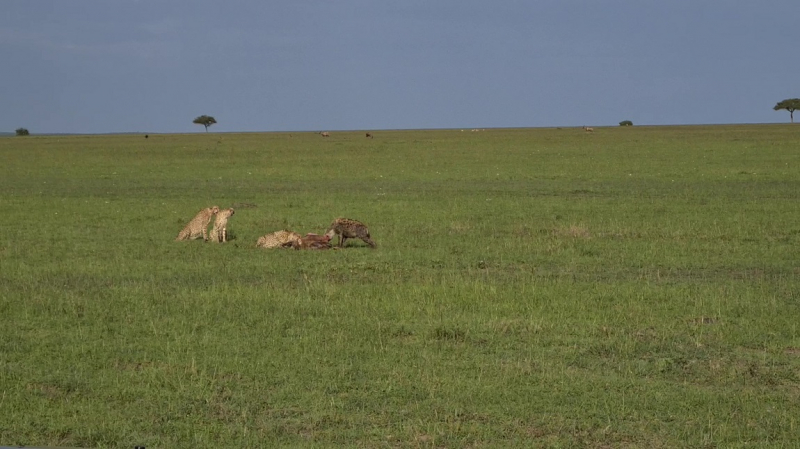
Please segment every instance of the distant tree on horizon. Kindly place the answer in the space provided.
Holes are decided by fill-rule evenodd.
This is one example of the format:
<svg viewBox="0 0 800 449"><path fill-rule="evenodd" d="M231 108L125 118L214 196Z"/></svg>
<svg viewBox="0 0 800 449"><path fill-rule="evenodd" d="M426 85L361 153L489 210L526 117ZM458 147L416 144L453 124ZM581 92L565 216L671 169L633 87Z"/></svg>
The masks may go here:
<svg viewBox="0 0 800 449"><path fill-rule="evenodd" d="M31 133L28 132L30 131L25 128L19 128L15 130L16 135L19 136L27 136Z"/></svg>
<svg viewBox="0 0 800 449"><path fill-rule="evenodd" d="M193 123L203 125L205 128L206 132L208 131L208 127L212 125L217 123L217 122L214 117L206 115L201 115L193 120Z"/></svg>
<svg viewBox="0 0 800 449"><path fill-rule="evenodd" d="M629 120L626 120L619 122L619 126L633 126L633 122Z"/></svg>
<svg viewBox="0 0 800 449"><path fill-rule="evenodd" d="M786 110L790 112L790 120L793 124L793 111L800 109L800 99L796 98L792 99L786 99L776 104L774 108L772 108L776 111L781 110Z"/></svg>

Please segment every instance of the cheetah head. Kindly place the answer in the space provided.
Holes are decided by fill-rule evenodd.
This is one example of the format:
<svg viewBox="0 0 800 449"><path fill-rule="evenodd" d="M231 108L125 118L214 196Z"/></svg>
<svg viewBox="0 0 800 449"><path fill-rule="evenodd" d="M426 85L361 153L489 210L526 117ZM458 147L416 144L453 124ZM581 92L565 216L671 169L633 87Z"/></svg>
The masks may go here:
<svg viewBox="0 0 800 449"><path fill-rule="evenodd" d="M217 214L219 211L219 207L217 206L212 206L211 209L211 213L213 214Z"/></svg>

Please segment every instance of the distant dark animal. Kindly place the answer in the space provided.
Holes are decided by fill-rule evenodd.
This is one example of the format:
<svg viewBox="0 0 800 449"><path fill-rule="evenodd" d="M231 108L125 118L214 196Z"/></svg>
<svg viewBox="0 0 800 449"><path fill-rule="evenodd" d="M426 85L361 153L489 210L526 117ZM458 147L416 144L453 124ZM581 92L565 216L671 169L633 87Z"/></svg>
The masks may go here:
<svg viewBox="0 0 800 449"><path fill-rule="evenodd" d="M348 238L358 238L362 240L372 248L376 248L376 243L371 239L369 230L365 224L356 220L345 218L337 218L332 223L326 232L325 235L332 239L334 235L338 235L339 237L338 247L342 248Z"/></svg>
<svg viewBox="0 0 800 449"><path fill-rule="evenodd" d="M366 133L366 138L373 138L373 135L370 133Z"/></svg>

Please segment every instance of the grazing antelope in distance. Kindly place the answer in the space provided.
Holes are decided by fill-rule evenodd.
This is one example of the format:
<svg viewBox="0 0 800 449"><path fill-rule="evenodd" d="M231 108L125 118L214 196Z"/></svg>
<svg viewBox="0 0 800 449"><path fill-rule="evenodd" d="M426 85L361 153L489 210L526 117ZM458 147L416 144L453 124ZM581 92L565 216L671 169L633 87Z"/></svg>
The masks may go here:
<svg viewBox="0 0 800 449"><path fill-rule="evenodd" d="M373 138L373 135L370 133L366 133L366 138Z"/></svg>
<svg viewBox="0 0 800 449"><path fill-rule="evenodd" d="M586 132L593 132L594 130L593 128L589 127L583 126L583 130Z"/></svg>
<svg viewBox="0 0 800 449"><path fill-rule="evenodd" d="M329 132L320 132L319 134L323 137L328 137L330 136Z"/></svg>

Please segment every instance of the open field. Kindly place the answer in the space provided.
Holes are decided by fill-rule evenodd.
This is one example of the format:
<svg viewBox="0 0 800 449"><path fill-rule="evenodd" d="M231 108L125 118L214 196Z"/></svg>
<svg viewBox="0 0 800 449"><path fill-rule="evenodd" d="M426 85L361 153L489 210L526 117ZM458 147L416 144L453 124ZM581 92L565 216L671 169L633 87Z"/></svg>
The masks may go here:
<svg viewBox="0 0 800 449"><path fill-rule="evenodd" d="M372 140L360 132L305 133L15 137L0 140L0 445L178 448L245 447L791 447L800 433L800 125L736 126L600 128L589 134L577 129L376 131ZM379 248L371 251L360 240L338 251L259 250L253 247L258 236L281 229L320 233L338 215L367 222ZM172 240L199 209L214 204L237 209L228 226L235 239L226 245Z"/></svg>

